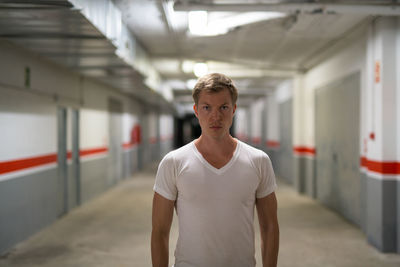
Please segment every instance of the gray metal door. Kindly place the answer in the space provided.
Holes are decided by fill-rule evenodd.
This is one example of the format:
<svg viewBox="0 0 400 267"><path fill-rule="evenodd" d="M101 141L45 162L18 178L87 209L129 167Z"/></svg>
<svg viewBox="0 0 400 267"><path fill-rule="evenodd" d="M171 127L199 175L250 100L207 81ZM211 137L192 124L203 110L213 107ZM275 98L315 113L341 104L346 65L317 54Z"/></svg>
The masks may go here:
<svg viewBox="0 0 400 267"><path fill-rule="evenodd" d="M122 103L116 99L110 98L109 101L109 112L110 116L109 125L109 137L110 135L109 144L109 186L110 186L118 182L122 177L122 170L123 166L122 161L122 108Z"/></svg>
<svg viewBox="0 0 400 267"><path fill-rule="evenodd" d="M316 194L318 199L329 206L337 210L350 220L358 224L360 220L360 184L359 161L359 121L360 75L357 73L342 79L316 91L315 127L316 131Z"/></svg>
<svg viewBox="0 0 400 267"><path fill-rule="evenodd" d="M80 170L80 165L79 142L79 110L75 109L69 109L68 114L69 118L67 118L69 122L67 131L70 138L71 139L67 141L71 143L67 146L72 150L68 152L68 157L70 160L68 171L69 183L68 193L69 207L70 208L80 205L81 201L81 193Z"/></svg>
<svg viewBox="0 0 400 267"><path fill-rule="evenodd" d="M70 209L81 204L80 173L79 139L79 110L69 110L63 107L59 107L58 110L58 154L57 158L58 164L58 212L59 216L66 214ZM70 146L71 151L67 151Z"/></svg>
<svg viewBox="0 0 400 267"><path fill-rule="evenodd" d="M59 107L57 111L58 145L58 152L57 159L58 167L57 165L58 175L58 202L58 215L61 216L68 212L68 177L67 154L67 109L63 107Z"/></svg>
<svg viewBox="0 0 400 267"><path fill-rule="evenodd" d="M291 99L279 104L279 123L281 140L280 141L280 147L276 155L277 160L276 162L278 166L276 166L279 172L279 176L283 178L290 183L294 183L293 170L294 166L293 157L292 132L292 110L293 102Z"/></svg>

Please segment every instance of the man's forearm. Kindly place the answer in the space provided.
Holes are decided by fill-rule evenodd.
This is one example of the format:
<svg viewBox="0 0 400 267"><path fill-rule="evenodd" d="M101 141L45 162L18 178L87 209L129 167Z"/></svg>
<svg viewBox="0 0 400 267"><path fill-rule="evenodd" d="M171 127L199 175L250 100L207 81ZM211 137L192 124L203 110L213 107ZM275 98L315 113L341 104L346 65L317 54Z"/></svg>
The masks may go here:
<svg viewBox="0 0 400 267"><path fill-rule="evenodd" d="M262 255L263 267L276 267L277 265L278 254L279 248L279 228L278 224L268 226L268 227L261 236L262 240L261 249Z"/></svg>
<svg viewBox="0 0 400 267"><path fill-rule="evenodd" d="M151 240L151 247L152 263L153 267L168 267L169 259L169 238L168 236L164 236L160 234L152 233Z"/></svg>

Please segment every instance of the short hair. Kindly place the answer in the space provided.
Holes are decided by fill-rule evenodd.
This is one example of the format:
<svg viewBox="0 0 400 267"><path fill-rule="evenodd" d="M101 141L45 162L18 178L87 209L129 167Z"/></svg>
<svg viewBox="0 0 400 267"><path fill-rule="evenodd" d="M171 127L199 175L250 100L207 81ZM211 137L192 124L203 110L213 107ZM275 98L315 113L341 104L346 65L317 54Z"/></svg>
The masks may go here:
<svg viewBox="0 0 400 267"><path fill-rule="evenodd" d="M196 105L198 104L199 96L202 91L205 91L211 93L216 93L221 91L227 88L231 96L233 105L235 105L237 100L238 94L237 89L230 78L223 74L217 73L212 73L204 76L199 79L193 89L192 96L194 101Z"/></svg>

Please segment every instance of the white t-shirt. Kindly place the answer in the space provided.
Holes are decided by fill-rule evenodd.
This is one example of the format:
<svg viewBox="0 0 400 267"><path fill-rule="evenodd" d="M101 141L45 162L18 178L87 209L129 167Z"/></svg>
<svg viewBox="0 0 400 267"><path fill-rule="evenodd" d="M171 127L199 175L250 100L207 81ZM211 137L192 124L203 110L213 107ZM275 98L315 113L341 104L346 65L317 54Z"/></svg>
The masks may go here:
<svg viewBox="0 0 400 267"><path fill-rule="evenodd" d="M237 145L233 157L226 165L219 169L215 168L204 159L193 142L169 153L164 157L159 166L153 190L169 200L176 200L176 211L178 216L179 236L175 252L175 267L255 267L254 229L253 225L255 200L266 196L275 191L276 187L275 175L269 158L266 153L237 140Z"/></svg>

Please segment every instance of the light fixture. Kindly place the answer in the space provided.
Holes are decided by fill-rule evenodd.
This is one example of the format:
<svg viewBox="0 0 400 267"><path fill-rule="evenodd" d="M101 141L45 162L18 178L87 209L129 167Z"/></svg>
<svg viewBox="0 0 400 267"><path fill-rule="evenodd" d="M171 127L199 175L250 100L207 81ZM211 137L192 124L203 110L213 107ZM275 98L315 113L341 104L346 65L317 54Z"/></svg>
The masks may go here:
<svg viewBox="0 0 400 267"><path fill-rule="evenodd" d="M182 64L181 65L182 71L185 73L192 73L193 71L195 62L190 60L183 60Z"/></svg>
<svg viewBox="0 0 400 267"><path fill-rule="evenodd" d="M259 22L288 16L284 13L276 12L256 12L234 13L219 12L207 13L207 11L189 11L188 17L189 31L191 35L204 36L212 36L226 34L231 30L237 27Z"/></svg>
<svg viewBox="0 0 400 267"><path fill-rule="evenodd" d="M206 33L207 26L208 20L208 15L206 11L190 11L188 14L188 25L190 33L194 35L205 35Z"/></svg>
<svg viewBox="0 0 400 267"><path fill-rule="evenodd" d="M197 82L197 80L195 79L191 79L186 81L186 86L188 90L192 90L196 84Z"/></svg>
<svg viewBox="0 0 400 267"><path fill-rule="evenodd" d="M193 70L196 77L201 77L207 74L208 72L208 67L206 63L196 63Z"/></svg>

